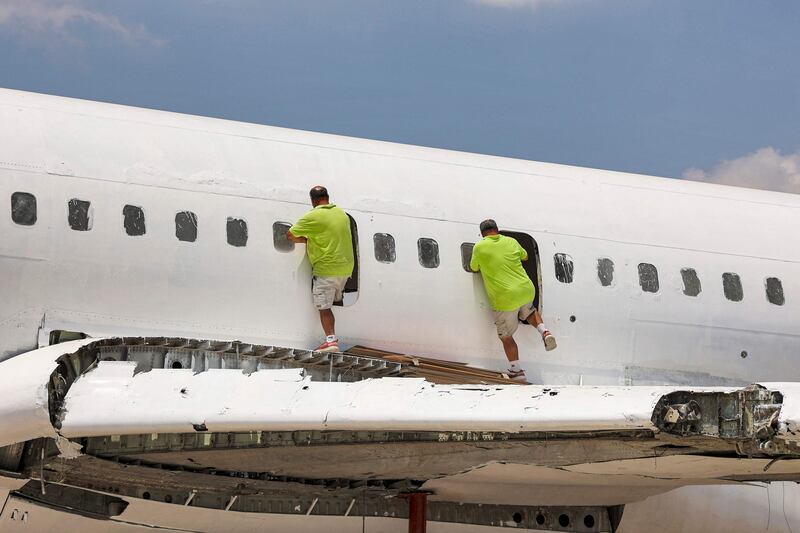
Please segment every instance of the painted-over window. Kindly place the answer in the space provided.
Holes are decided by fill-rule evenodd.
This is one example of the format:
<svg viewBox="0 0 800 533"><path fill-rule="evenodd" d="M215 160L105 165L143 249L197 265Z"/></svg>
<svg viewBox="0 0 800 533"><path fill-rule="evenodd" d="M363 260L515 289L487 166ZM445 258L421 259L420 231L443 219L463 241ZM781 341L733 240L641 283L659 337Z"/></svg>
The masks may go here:
<svg viewBox="0 0 800 533"><path fill-rule="evenodd" d="M226 224L226 235L228 244L235 247L242 247L246 246L248 238L248 230L246 220L230 217L228 217Z"/></svg>
<svg viewBox="0 0 800 533"><path fill-rule="evenodd" d="M394 263L396 260L396 251L395 240L393 236L387 233L375 233L373 237L375 259L379 262L384 263Z"/></svg>
<svg viewBox="0 0 800 533"><path fill-rule="evenodd" d="M198 234L198 220L196 214L190 211L182 211L175 214L175 233L177 240L185 242L195 242Z"/></svg>
<svg viewBox="0 0 800 533"><path fill-rule="evenodd" d="M273 245L276 250L282 252L292 252L295 248L295 243L291 241L287 237L287 233L291 226L289 223L279 221L274 223L272 228L273 234Z"/></svg>
<svg viewBox="0 0 800 533"><path fill-rule="evenodd" d="M660 287L657 268L653 264L645 263L640 263L638 266L638 273L640 286L643 292L656 293L658 292Z"/></svg>
<svg viewBox="0 0 800 533"><path fill-rule="evenodd" d="M125 205L123 209L123 222L126 233L130 236L140 236L146 233L145 217L142 207L130 205Z"/></svg>
<svg viewBox="0 0 800 533"><path fill-rule="evenodd" d="M562 253L556 253L554 256L554 265L556 278L559 282L566 283L573 283L574 263L572 259L568 254Z"/></svg>
<svg viewBox="0 0 800 533"><path fill-rule="evenodd" d="M614 262L608 258L599 258L597 261L597 268L598 278L602 286L607 287L613 285L614 275Z"/></svg>
<svg viewBox="0 0 800 533"><path fill-rule="evenodd" d="M25 226L31 226L35 224L37 220L37 203L36 198L33 194L25 192L14 192L11 197L11 216L14 223Z"/></svg>
<svg viewBox="0 0 800 533"><path fill-rule="evenodd" d="M766 295L769 302L775 305L781 306L785 304L785 299L781 279L774 277L770 277L765 280Z"/></svg>
<svg viewBox="0 0 800 533"><path fill-rule="evenodd" d="M688 268L682 268L680 271L683 283L683 294L691 297L695 297L699 295L701 291L701 283L695 269L686 267Z"/></svg>
<svg viewBox="0 0 800 533"><path fill-rule="evenodd" d="M91 202L73 198L68 201L68 223L71 229L77 231L88 231L92 229Z"/></svg>
<svg viewBox="0 0 800 533"><path fill-rule="evenodd" d="M472 273L470 265L472 258L473 250L476 243L466 242L461 244L460 249L461 253L462 265L463 269L467 272Z"/></svg>
<svg viewBox="0 0 800 533"><path fill-rule="evenodd" d="M739 302L743 300L743 289L740 277L737 273L725 273L722 275L723 281L723 287L725 296L729 301Z"/></svg>
<svg viewBox="0 0 800 533"><path fill-rule="evenodd" d="M420 238L417 243L418 249L418 257L421 265L426 268L437 268L440 263L438 242L433 239L429 238Z"/></svg>

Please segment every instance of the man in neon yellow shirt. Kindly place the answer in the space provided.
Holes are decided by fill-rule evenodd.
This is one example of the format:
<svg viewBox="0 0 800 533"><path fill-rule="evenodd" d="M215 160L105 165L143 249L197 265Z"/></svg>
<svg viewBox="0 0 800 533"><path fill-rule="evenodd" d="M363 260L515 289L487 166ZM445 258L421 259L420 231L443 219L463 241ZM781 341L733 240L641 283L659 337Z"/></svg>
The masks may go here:
<svg viewBox="0 0 800 533"><path fill-rule="evenodd" d="M345 285L354 268L354 258L349 217L343 210L330 203L327 188L317 185L309 191L313 209L300 218L287 233L287 238L296 243L305 243L313 274L312 289L313 301L320 314L320 320L327 339L316 349L322 351L339 351L338 340L335 334L335 319L331 308L334 303L342 300Z"/></svg>
<svg viewBox="0 0 800 533"><path fill-rule="evenodd" d="M487 219L480 224L480 229L483 239L474 246L470 266L472 271L481 273L488 298L493 309L496 329L510 364L508 372L511 377L524 379L525 374L519 363L519 351L513 335L517 329L519 320L523 320L535 326L541 335L547 351L556 349L556 338L547 330L538 311L534 306L535 287L520 263L528 259L527 251L514 239L500 234L495 220Z"/></svg>

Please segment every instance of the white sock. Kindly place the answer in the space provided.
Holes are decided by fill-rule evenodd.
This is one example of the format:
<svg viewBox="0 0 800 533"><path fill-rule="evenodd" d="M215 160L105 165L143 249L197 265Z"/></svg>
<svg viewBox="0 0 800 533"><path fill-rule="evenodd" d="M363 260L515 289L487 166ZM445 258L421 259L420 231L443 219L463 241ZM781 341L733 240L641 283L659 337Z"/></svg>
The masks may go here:
<svg viewBox="0 0 800 533"><path fill-rule="evenodd" d="M514 362L510 362L510 370L515 371L515 372L518 371L522 370L518 363L518 361L512 361Z"/></svg>
<svg viewBox="0 0 800 533"><path fill-rule="evenodd" d="M334 335L330 335L326 336L326 342L338 342L338 338Z"/></svg>
<svg viewBox="0 0 800 533"><path fill-rule="evenodd" d="M544 323L542 323L537 326L537 330L540 334L544 334L547 329Z"/></svg>

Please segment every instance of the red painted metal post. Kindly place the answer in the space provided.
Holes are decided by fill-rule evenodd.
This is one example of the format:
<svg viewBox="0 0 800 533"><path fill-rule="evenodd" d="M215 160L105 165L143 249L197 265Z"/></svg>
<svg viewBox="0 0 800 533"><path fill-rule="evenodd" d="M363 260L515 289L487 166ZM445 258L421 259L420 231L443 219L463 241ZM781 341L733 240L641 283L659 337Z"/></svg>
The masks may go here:
<svg viewBox="0 0 800 533"><path fill-rule="evenodd" d="M408 494L409 508L409 522L408 533L426 533L426 523L427 517L426 512L427 494L423 492L416 492Z"/></svg>

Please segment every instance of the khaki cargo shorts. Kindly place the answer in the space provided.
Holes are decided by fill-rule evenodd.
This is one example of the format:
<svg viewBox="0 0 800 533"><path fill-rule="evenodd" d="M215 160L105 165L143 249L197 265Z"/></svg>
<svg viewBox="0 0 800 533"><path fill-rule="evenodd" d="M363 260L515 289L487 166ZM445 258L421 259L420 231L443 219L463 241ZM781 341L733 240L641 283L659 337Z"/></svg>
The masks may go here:
<svg viewBox="0 0 800 533"><path fill-rule="evenodd" d="M312 292L314 305L319 310L331 309L335 301L341 301L343 297L343 293L348 277L334 277L314 276L312 283Z"/></svg>
<svg viewBox="0 0 800 533"><path fill-rule="evenodd" d="M497 330L498 337L510 337L515 333L519 325L519 320L525 320L536 310L532 301L515 310L507 311L494 311L494 320Z"/></svg>

